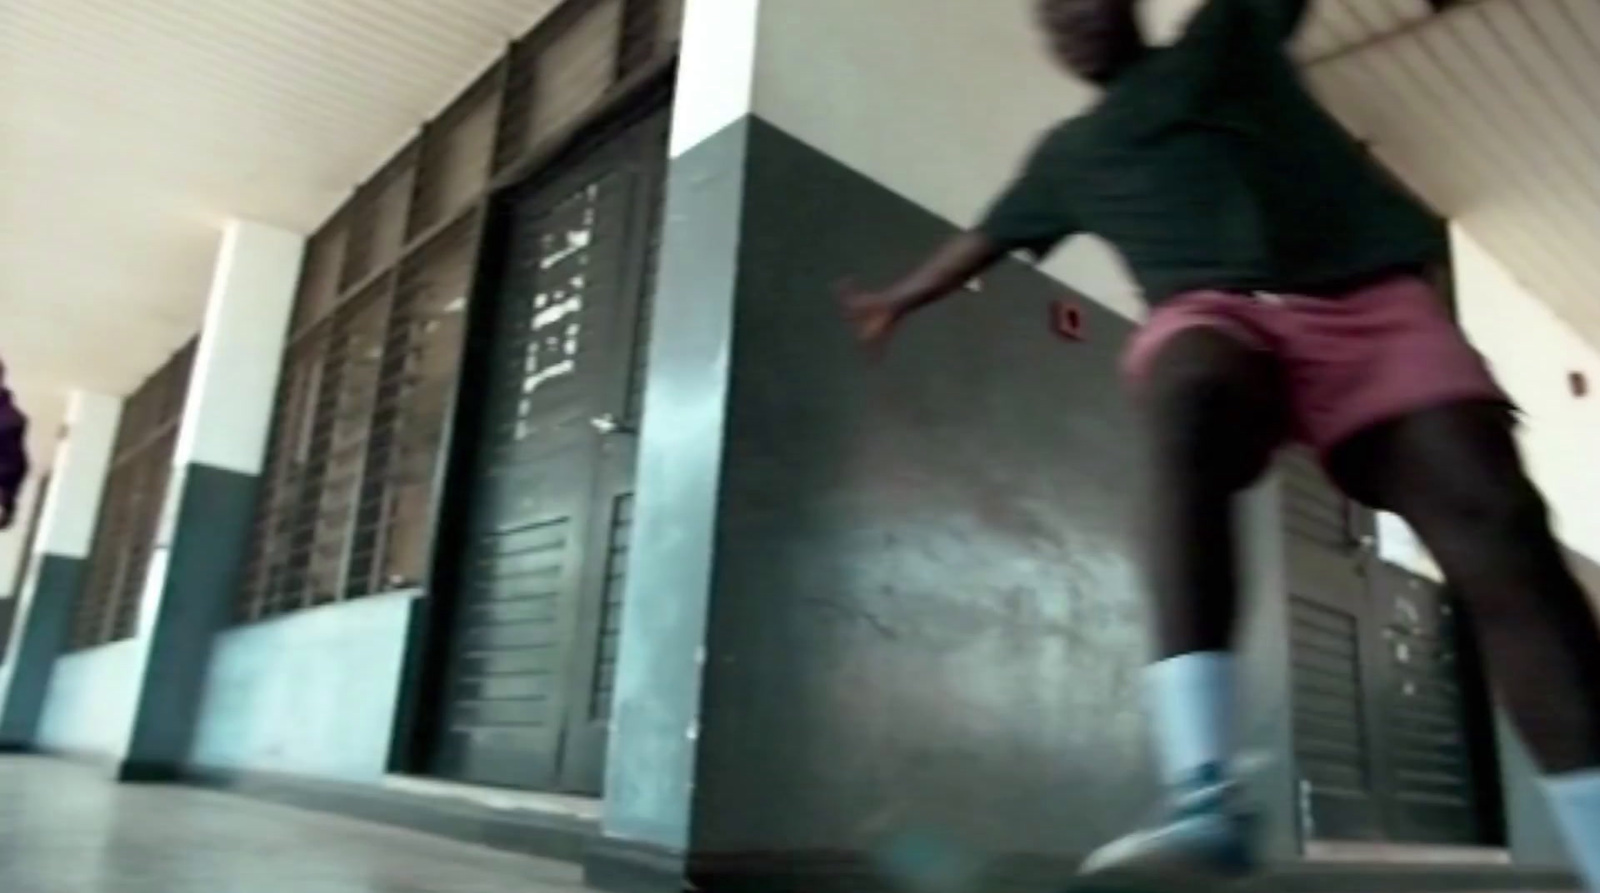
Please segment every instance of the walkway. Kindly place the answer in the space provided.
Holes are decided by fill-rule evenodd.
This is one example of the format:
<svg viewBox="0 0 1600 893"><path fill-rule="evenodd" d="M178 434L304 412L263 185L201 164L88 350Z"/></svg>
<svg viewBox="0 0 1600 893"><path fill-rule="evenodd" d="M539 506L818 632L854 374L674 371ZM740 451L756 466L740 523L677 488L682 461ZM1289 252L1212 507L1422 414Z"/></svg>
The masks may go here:
<svg viewBox="0 0 1600 893"><path fill-rule="evenodd" d="M0 757L0 891L7 893L533 893L582 893L578 867L512 855L423 835L192 788L111 784L102 770L52 759Z"/></svg>

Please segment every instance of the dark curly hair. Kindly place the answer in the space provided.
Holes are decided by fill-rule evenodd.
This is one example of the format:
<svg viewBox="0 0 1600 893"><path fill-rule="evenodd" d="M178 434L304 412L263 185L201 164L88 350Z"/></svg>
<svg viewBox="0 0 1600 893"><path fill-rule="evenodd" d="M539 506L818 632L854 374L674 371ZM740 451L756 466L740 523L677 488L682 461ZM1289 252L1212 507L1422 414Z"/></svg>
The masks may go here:
<svg viewBox="0 0 1600 893"><path fill-rule="evenodd" d="M1070 71L1078 76L1097 83L1106 83L1143 54L1146 48L1138 24L1136 10L1137 0L1036 0L1035 12L1037 24L1044 33L1057 60Z"/></svg>

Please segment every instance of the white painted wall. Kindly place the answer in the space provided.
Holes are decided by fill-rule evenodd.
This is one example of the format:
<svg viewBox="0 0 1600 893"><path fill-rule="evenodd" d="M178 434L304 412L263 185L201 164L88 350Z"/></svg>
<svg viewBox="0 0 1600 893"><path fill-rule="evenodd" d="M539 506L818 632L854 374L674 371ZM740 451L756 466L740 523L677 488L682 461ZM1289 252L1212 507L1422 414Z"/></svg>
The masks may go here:
<svg viewBox="0 0 1600 893"><path fill-rule="evenodd" d="M748 114L751 108L757 44L757 22L764 0L685 0L669 153L673 158Z"/></svg>
<svg viewBox="0 0 1600 893"><path fill-rule="evenodd" d="M1046 127L1086 107L1095 97L1090 87L1061 75L1050 63L1032 29L1031 0L991 3L949 0L760 0L753 108L761 117L902 195L959 224L971 224L1015 172L1023 156ZM1046 263L1044 270L1127 316L1142 316L1134 285L1115 256L1098 241L1077 238ZM695 38L696 7L722 7L716 0L698 0L689 7L689 42ZM726 0L741 5L757 0Z"/></svg>
<svg viewBox="0 0 1600 893"><path fill-rule="evenodd" d="M144 645L136 640L127 640L64 655L55 662L38 733L38 744L45 750L85 755L110 760L120 759L125 753L136 708Z"/></svg>
<svg viewBox="0 0 1600 893"><path fill-rule="evenodd" d="M205 768L286 773L353 781L374 781L387 771L410 615L416 595L399 593L335 604L224 632L216 639L190 762Z"/></svg>
<svg viewBox="0 0 1600 893"><path fill-rule="evenodd" d="M252 475L261 471L288 323L305 246L304 236L253 222L230 219L223 231L187 401L175 449L174 462L180 466L195 462Z"/></svg>
<svg viewBox="0 0 1600 893"><path fill-rule="evenodd" d="M90 549L122 408L122 398L87 392L74 392L69 399L65 438L61 443L52 464L56 471L51 480L34 550L69 557L86 557Z"/></svg>
<svg viewBox="0 0 1600 893"><path fill-rule="evenodd" d="M1559 536L1572 549L1600 562L1600 391L1600 355L1514 278L1459 226L1451 231L1461 318L1468 336L1489 361L1501 383L1526 413L1520 441L1531 473L1551 504ZM1592 390L1587 397L1577 398L1570 391L1568 380L1570 372L1585 372Z"/></svg>

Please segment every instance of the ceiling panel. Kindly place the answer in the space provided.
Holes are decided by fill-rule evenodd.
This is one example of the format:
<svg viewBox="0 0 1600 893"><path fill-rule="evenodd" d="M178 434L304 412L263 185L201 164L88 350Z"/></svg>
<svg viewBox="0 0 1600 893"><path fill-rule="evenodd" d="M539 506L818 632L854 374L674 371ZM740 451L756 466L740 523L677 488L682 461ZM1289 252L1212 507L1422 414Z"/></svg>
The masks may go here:
<svg viewBox="0 0 1600 893"><path fill-rule="evenodd" d="M1595 344L1600 345L1600 249L1600 101L1600 4L1590 0L1481 0L1311 62L1311 79L1328 103L1361 137L1369 139L1380 157L1437 209L1457 220L1525 286L1548 303Z"/></svg>

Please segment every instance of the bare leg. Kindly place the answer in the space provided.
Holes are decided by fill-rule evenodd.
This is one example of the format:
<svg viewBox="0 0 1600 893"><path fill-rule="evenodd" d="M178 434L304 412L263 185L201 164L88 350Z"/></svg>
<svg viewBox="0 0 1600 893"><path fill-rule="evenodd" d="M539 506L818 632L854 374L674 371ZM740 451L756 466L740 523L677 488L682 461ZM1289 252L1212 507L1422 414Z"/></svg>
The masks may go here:
<svg viewBox="0 0 1600 893"><path fill-rule="evenodd" d="M1600 692L1600 633L1588 598L1570 571L1549 526L1545 503L1525 473L1513 439L1509 412L1499 404L1474 402L1429 409L1364 432L1336 450L1331 463L1336 476L1356 495L1401 515L1414 527L1464 601L1484 650L1491 682L1538 764L1551 780L1551 794L1575 857L1587 862L1591 889L1600 881Z"/></svg>
<svg viewBox="0 0 1600 893"><path fill-rule="evenodd" d="M1263 473L1286 431L1287 396L1277 359L1216 330L1198 328L1176 335L1154 359L1139 392L1151 454L1145 537L1156 655L1145 679L1157 759L1173 800L1164 822L1113 842L1090 857L1084 870L1239 871L1250 866L1240 819L1232 810L1232 787L1227 778L1233 682L1231 647L1237 611L1237 574L1232 522L1235 496Z"/></svg>
<svg viewBox="0 0 1600 893"><path fill-rule="evenodd" d="M1237 577L1232 521L1235 496L1261 476L1287 432L1287 397L1277 360L1220 332L1199 328L1176 336L1154 360L1139 397L1151 454L1146 523L1147 562L1154 611L1156 659L1230 649L1236 613Z"/></svg>

